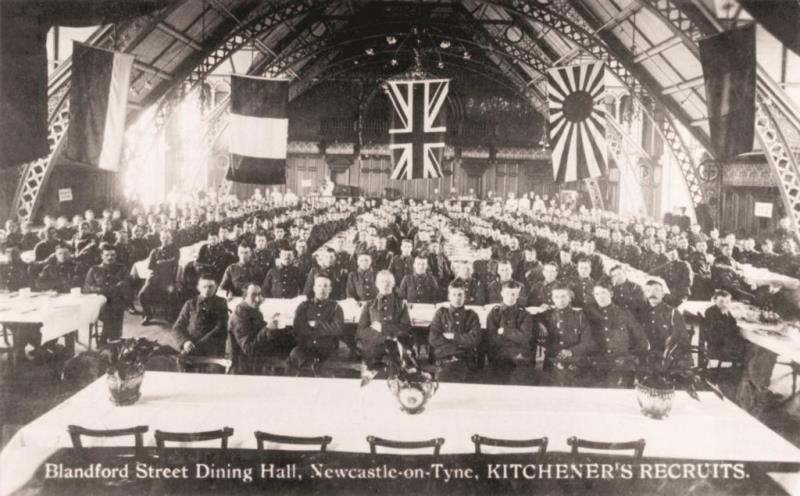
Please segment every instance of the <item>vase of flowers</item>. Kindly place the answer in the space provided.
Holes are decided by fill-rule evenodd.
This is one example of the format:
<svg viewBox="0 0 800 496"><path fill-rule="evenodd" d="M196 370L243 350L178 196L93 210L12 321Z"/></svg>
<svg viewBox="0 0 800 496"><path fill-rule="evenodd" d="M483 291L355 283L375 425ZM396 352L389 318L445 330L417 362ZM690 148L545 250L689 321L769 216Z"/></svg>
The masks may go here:
<svg viewBox="0 0 800 496"><path fill-rule="evenodd" d="M106 369L106 381L110 395L110 401L117 406L126 406L134 404L141 396L140 390L145 372L145 364L150 357L164 353L165 349L156 342L145 338L128 338L109 342L101 350L100 357Z"/></svg>
<svg viewBox="0 0 800 496"><path fill-rule="evenodd" d="M654 352L647 355L642 365L637 371L637 382L635 387L637 394L637 399L643 415L656 419L662 419L668 416L672 408L673 399L677 388L683 389L694 399L699 401L698 389L707 388L711 390L722 400L722 392L713 384L703 377L700 369L691 367L693 363L689 351L678 343L673 343L671 338L668 338L663 352Z"/></svg>
<svg viewBox="0 0 800 496"><path fill-rule="evenodd" d="M425 370L420 366L415 355L413 348L402 346L398 341L389 341L387 345L387 353L382 360L386 368L387 374L387 384L390 390L400 404L400 408L404 413L413 414L418 414L424 411L426 405L438 389L438 383L433 373ZM362 387L369 383L376 375L376 370L366 374L362 371Z"/></svg>

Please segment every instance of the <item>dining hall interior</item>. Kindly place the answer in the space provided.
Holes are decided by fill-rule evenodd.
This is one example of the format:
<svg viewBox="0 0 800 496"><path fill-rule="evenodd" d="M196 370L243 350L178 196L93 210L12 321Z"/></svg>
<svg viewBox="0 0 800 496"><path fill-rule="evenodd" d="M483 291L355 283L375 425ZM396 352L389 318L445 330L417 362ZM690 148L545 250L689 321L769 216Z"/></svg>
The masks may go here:
<svg viewBox="0 0 800 496"><path fill-rule="evenodd" d="M0 0L0 496L46 494L376 494L759 494L800 494L800 3L790 0Z"/></svg>

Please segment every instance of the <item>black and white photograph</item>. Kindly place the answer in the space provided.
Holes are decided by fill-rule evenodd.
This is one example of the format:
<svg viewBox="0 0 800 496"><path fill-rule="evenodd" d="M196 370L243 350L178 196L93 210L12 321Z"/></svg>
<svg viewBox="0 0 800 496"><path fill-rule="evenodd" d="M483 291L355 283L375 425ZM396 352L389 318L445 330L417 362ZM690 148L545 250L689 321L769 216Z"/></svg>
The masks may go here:
<svg viewBox="0 0 800 496"><path fill-rule="evenodd" d="M309 495L800 496L800 0L0 0L0 496L204 495Z"/></svg>

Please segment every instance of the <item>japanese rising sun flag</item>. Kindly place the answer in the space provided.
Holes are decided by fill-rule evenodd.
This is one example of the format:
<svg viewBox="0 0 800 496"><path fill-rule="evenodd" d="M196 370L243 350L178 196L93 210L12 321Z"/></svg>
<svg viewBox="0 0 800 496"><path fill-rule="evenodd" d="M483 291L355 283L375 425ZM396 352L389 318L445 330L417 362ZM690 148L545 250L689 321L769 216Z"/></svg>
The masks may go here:
<svg viewBox="0 0 800 496"><path fill-rule="evenodd" d="M449 79L425 79L423 80L395 80L387 82L389 98L393 107L391 126L389 130L393 169L391 179L441 178L443 174L441 164L442 156L445 146L445 112L444 105L449 91Z"/></svg>
<svg viewBox="0 0 800 496"><path fill-rule="evenodd" d="M554 180L561 183L602 176L606 172L607 154L605 134L605 112L603 106L605 91L603 62L576 66L556 68L547 71L550 140L553 145L552 155Z"/></svg>

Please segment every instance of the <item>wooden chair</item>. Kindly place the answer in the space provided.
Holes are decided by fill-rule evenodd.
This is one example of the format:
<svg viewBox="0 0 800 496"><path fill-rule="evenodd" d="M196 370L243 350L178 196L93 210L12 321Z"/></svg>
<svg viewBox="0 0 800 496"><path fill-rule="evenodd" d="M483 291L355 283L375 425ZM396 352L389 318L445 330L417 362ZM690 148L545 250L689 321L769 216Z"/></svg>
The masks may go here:
<svg viewBox="0 0 800 496"><path fill-rule="evenodd" d="M470 438L474 444L476 454L482 454L481 450L481 446L487 446L509 448L538 448L534 453L541 455L546 454L548 443L547 437L533 439L515 440L502 439L486 437L475 434Z"/></svg>
<svg viewBox="0 0 800 496"><path fill-rule="evenodd" d="M445 441L443 438L438 438L422 441L400 441L390 440L374 436L368 436L367 441L369 444L371 454L376 454L377 452L376 448L379 446L397 449L414 449L433 448L433 452L434 456L439 456L441 448Z"/></svg>
<svg viewBox="0 0 800 496"><path fill-rule="evenodd" d="M75 425L68 425L67 429L71 439L73 447L83 452L84 448L82 441L82 436L102 438L130 436L133 436L135 441L134 448L138 456L141 455L144 445L144 434L149 431L149 426L137 426L129 428L102 430L89 429Z"/></svg>
<svg viewBox="0 0 800 496"><path fill-rule="evenodd" d="M228 445L228 439L234 434L234 429L230 427L226 427L214 431L192 432L171 432L156 430L155 435L156 444L159 449L165 448L167 442L191 443L214 440L220 439L222 449L227 449Z"/></svg>
<svg viewBox="0 0 800 496"><path fill-rule="evenodd" d="M254 434L258 446L258 450L264 450L264 443L269 442L277 444L302 445L319 445L319 452L326 452L328 446L332 440L332 436L303 437L274 434L261 431L255 431Z"/></svg>
<svg viewBox="0 0 800 496"><path fill-rule="evenodd" d="M201 356L185 355L178 355L177 364L178 372L212 373L216 373L231 374L232 364L232 360L224 358L206 357Z"/></svg>
<svg viewBox="0 0 800 496"><path fill-rule="evenodd" d="M87 342L87 350L91 351L92 347L92 340L94 339L96 348L99 347L99 339L103 332L102 327L103 323L99 320L89 324L89 330Z"/></svg>
<svg viewBox="0 0 800 496"><path fill-rule="evenodd" d="M622 451L633 450L633 459L642 459L644 449L646 444L644 439L640 439L635 441L623 442L601 442L582 439L572 436L567 441L568 445L571 446L571 454L577 457L580 453L580 448L601 451Z"/></svg>

